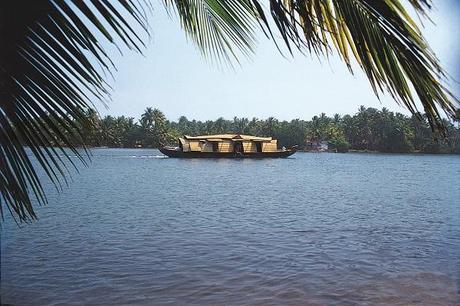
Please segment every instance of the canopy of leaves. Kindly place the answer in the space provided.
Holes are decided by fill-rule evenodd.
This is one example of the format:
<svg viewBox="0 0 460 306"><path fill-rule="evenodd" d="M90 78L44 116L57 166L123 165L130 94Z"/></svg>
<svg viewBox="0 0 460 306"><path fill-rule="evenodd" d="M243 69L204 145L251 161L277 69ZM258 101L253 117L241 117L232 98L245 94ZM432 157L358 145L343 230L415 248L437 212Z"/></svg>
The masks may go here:
<svg viewBox="0 0 460 306"><path fill-rule="evenodd" d="M65 174L66 163L61 156L65 157L71 165L75 163L69 158L69 152L64 150L63 146L67 147L84 163L84 158L72 143L81 136L81 131L78 127L86 124L85 111L90 107L92 99L105 99L108 92L102 73L112 65L110 57L104 50L98 38L102 37L112 44L117 39L121 39L128 48L139 50L143 44L131 24L135 23L143 29L147 30L145 15L141 6L120 0L114 7L114 1L105 0L93 1L33 0L0 1L0 146L0 186L1 196L0 211L3 217L3 209L7 207L21 222L36 218L29 196L30 190L34 193L39 203L45 203L46 199L39 178L28 154L31 153L48 176L59 187ZM57 138L62 146L54 147Z"/></svg>
<svg viewBox="0 0 460 306"><path fill-rule="evenodd" d="M453 121L444 120L444 125L448 132L448 138L440 138L436 141L433 136L440 136L432 133L425 116L421 120L413 116L409 117L399 113L394 113L385 108L381 110L361 106L356 114L341 116L337 114L329 118L325 113L315 116L310 120L296 119L289 121L281 120L271 117L265 119L251 118L253 119L235 117L230 120L221 117L215 120L190 120L183 116L176 121L168 121L160 110L148 107L138 121L134 118L108 116L101 118L88 111L87 117L95 123L83 129L84 143L90 146L119 148L128 147L157 148L165 144L174 146L178 146L178 138L187 135L193 136L215 134L236 133L260 136L271 136L278 140L279 147L290 147L295 145L304 150L312 150L320 143L328 142L330 150L342 152L349 150L386 152L397 153L419 152L432 153L460 153L460 125Z"/></svg>
<svg viewBox="0 0 460 306"><path fill-rule="evenodd" d="M308 52L320 55L328 56L334 49L352 72L352 59L354 58L368 78L375 93L388 92L398 103L402 104L415 114L425 113L433 129L444 130L440 112L444 112L450 117L454 117L459 102L443 83L446 79L446 73L423 37L419 28L400 0L283 0L268 0L269 12L263 8L264 2L257 0L244 0L222 1L208 0L198 1L166 0L167 6L176 8L183 26L189 35L202 49L204 54L221 58L236 57L234 50L235 45L245 53L252 51L255 26L259 23L268 35L275 39L278 33L291 53L295 47L303 53ZM410 0L409 2L419 14L426 15L426 10L431 8L431 0ZM417 104L419 100L424 110L419 110Z"/></svg>

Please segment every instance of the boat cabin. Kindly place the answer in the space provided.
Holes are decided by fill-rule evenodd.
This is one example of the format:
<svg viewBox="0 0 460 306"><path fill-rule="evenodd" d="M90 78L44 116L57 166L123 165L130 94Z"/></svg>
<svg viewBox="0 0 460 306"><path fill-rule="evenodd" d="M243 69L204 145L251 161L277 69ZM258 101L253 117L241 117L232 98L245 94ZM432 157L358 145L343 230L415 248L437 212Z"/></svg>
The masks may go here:
<svg viewBox="0 0 460 306"><path fill-rule="evenodd" d="M220 135L186 136L179 138L179 149L183 152L204 152L227 153L252 153L273 152L277 152L277 140L272 139L272 137L261 137L237 134L224 134Z"/></svg>

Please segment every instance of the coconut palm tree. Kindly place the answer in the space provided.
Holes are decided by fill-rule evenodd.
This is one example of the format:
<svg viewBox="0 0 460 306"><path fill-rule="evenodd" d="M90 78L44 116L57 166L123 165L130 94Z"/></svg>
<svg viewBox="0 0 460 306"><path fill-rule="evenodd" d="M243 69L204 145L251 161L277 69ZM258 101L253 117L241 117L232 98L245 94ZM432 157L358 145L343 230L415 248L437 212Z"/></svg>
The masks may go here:
<svg viewBox="0 0 460 306"><path fill-rule="evenodd" d="M154 139L153 146L157 148L165 144L166 138L167 140L168 128L168 123L164 114L159 109L155 108L153 109L152 116L154 125L153 128L153 137Z"/></svg>
<svg viewBox="0 0 460 306"><path fill-rule="evenodd" d="M144 138L143 141L143 145L147 147L151 147L153 144L155 119L154 118L154 111L152 107L147 107L139 120L140 124L143 134Z"/></svg>
<svg viewBox="0 0 460 306"><path fill-rule="evenodd" d="M142 129L147 130L152 129L154 125L154 109L151 107L147 107L142 115L141 114L140 122Z"/></svg>
<svg viewBox="0 0 460 306"><path fill-rule="evenodd" d="M39 203L46 203L46 198L35 167L41 167L56 186L61 185L68 164L75 166L74 161L67 156L69 152L61 147L65 146L85 164L85 154L74 146L82 136L80 127L88 124L85 114L95 100L105 101L109 92L105 79L113 64L105 47L109 45L124 45L133 50L142 51L148 32L147 17L151 8L149 0L87 0L5 0L0 2L0 185L1 195L0 214L5 208L21 221L28 221L36 217L29 194L33 192ZM178 14L180 22L189 37L198 45L205 56L223 62L232 62L253 53L258 27L279 46L282 42L291 53L295 48L302 52L328 56L334 49L351 71L353 58L367 76L376 94L386 91L413 113L418 114L418 100L432 128L443 130L441 111L453 118L458 101L444 85L446 74L401 0L374 1L367 0L164 0L165 8ZM407 0L420 15L425 15L431 4L431 0ZM36 158L37 164L31 164L31 154Z"/></svg>

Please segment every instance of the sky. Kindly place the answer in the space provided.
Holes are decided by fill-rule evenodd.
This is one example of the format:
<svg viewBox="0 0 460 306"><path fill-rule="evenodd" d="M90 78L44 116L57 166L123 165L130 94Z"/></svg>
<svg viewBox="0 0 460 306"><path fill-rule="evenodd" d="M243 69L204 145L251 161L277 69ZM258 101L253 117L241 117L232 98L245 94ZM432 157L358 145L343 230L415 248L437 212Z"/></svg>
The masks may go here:
<svg viewBox="0 0 460 306"><path fill-rule="evenodd" d="M115 78L110 84L113 88L108 108L96 104L101 115L130 116L138 119L147 107L155 107L163 111L169 120L176 120L183 114L190 119L205 120L214 120L221 116L230 120L233 116L265 119L272 116L282 120L301 119L308 120L324 111L327 115L340 114L355 114L360 105L378 108L386 107L393 111L409 114L407 110L399 105L388 96L381 96L380 100L375 96L365 75L359 68L355 68L355 74L351 75L336 55L328 59L298 55L291 57L286 53L284 57L278 52L273 42L260 35L255 54L249 59L243 59L240 65L233 69L220 67L203 58L198 49L187 37L181 29L177 18L168 16L161 5L157 5L150 20L152 37L142 55L124 50L124 56L114 56L117 70L114 74ZM460 80L459 41L458 34L460 27L460 6L457 0L437 0L430 16L435 25L425 19L423 32L426 38L446 69L456 80ZM453 83L451 88L458 93L459 86Z"/></svg>

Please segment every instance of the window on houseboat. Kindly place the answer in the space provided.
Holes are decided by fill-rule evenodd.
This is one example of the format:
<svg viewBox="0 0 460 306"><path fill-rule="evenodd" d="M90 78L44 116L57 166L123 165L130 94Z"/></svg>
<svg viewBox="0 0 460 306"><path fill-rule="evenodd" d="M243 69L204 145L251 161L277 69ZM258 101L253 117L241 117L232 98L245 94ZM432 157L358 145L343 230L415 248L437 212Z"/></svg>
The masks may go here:
<svg viewBox="0 0 460 306"><path fill-rule="evenodd" d="M218 152L218 142L213 142L212 144L212 148L213 152Z"/></svg>
<svg viewBox="0 0 460 306"><path fill-rule="evenodd" d="M256 142L256 151L258 152L262 152L262 143L260 142Z"/></svg>

